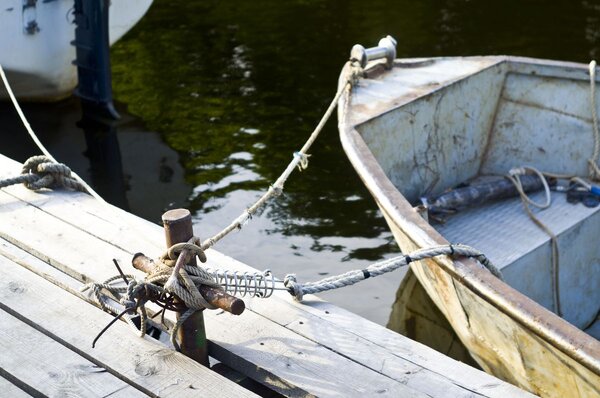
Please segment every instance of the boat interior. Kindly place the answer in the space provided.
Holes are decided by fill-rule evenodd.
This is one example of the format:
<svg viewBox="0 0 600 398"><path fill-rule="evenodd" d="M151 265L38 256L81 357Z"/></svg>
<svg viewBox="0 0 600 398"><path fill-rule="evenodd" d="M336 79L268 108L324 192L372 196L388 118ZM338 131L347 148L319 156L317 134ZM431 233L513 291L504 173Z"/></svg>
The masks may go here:
<svg viewBox="0 0 600 398"><path fill-rule="evenodd" d="M547 62L505 57L473 57L407 61L397 61L393 70L362 81L351 106L360 111L355 127L387 176L404 197L416 207L423 196L440 194L457 186L488 176L504 176L514 167L531 166L548 173L588 176L588 159L592 157L595 143L590 96L590 80L587 68L576 64ZM466 208L445 216L437 223L430 219L432 226L451 243L463 243L481 250L501 271L506 282L550 310L556 312L553 296L559 294L562 318L600 340L600 244L596 240L600 235L600 206L588 207L581 203L569 203L564 192L551 191L551 207L543 210L531 208L535 215L557 236L559 252L558 260L558 293L553 289L551 237L531 220L518 196ZM545 194L541 191L529 195L535 202L543 202Z"/></svg>

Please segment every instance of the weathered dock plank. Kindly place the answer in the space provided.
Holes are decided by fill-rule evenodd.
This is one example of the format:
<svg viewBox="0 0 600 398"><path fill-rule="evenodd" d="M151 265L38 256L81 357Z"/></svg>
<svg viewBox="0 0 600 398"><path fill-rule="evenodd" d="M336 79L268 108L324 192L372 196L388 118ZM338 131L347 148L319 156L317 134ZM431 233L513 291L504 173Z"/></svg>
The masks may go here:
<svg viewBox="0 0 600 398"><path fill-rule="evenodd" d="M0 367L2 371L46 396L105 397L124 389L128 389L128 395L132 397L144 397L148 396L89 361L47 336L5 312L0 309ZM9 288L21 289L17 283L9 284Z"/></svg>
<svg viewBox="0 0 600 398"><path fill-rule="evenodd" d="M525 392L470 367L452 360L426 347L344 310L309 295L305 304L294 303L286 292L267 300L255 299L247 300L249 311L237 318L225 313L207 312L206 319L208 336L211 341L211 353L226 364L288 395L362 395L379 393L413 395L422 392L431 396L516 396ZM0 221L9 221L0 223L0 236L69 274L77 281L100 280L115 274L109 259L120 258L128 264L133 253L141 251L154 257L164 249L162 228L122 211L102 205L83 194L58 192L37 194L20 187L5 189L0 197L0 209L11 209L0 215ZM210 267L248 271L253 269L211 249L208 253ZM0 156L0 177L14 175L20 168L20 164ZM62 250L52 248L42 242L62 238ZM349 386L347 390L339 389L345 385ZM18 225L20 220L24 220L25 225Z"/></svg>
<svg viewBox="0 0 600 398"><path fill-rule="evenodd" d="M235 352L218 359L229 359L226 363L260 380L269 380L270 386L287 395L308 395L331 396L342 394L348 396L380 393L384 396L410 395L421 396L420 392L413 390L394 380L335 353L318 343L308 340L293 332L276 324L253 312L247 312L242 319L226 314L209 313L208 330L214 331L209 337L228 352ZM126 261L133 253L125 253L105 241L101 241L87 233L83 233L73 225L64 223L43 211L0 191L0 206L10 211L3 218L4 222L0 224L0 236L74 277L83 281L103 280L115 274L110 263L111 254ZM345 372L337 372L338 366L344 368ZM48 242L61 242L60 246ZM323 375L328 369L331 375ZM250 367L240 365L252 363ZM252 360L244 362L244 357ZM156 229L162 234L161 228Z"/></svg>
<svg viewBox="0 0 600 398"><path fill-rule="evenodd" d="M91 346L91 338L113 318L109 315L4 257L0 255L0 266L3 272L3 277L0 281L0 309L47 336L92 363L118 377L144 394L164 397L197 396L200 390L207 395L239 397L255 395L202 366L181 354L169 349L159 342L150 338L142 339L134 335L128 325L118 321L113 327L112 333L99 341L95 350Z"/></svg>
<svg viewBox="0 0 600 398"><path fill-rule="evenodd" d="M529 395L521 389L499 380L467 365L450 359L442 354L350 312L322 300L314 296L306 296L302 304L291 299L287 292L275 292L273 297L267 300L256 298L246 300L247 308L269 318L278 324L324 346L329 349L420 391L436 396L471 396L476 395L500 397L510 396ZM223 256L220 260L221 266L227 264L227 269L243 271L254 271L250 267L233 259Z"/></svg>
<svg viewBox="0 0 600 398"><path fill-rule="evenodd" d="M379 393L383 396L407 395L412 396L426 396L390 378L335 353L328 349L266 319L258 314L248 311L242 318L223 313L211 312L207 318L207 329L213 342L224 349L216 352L235 352L224 356L218 356L219 360L228 359L227 364L261 380L269 380L270 386L287 395L298 396L310 395L329 396L339 395L350 396ZM12 242L18 242L21 248L33 253L54 266L86 281L105 279L114 274L108 256L112 252L105 242L98 242L92 236L75 231L74 227L55 221L49 236L47 228L39 228L40 224L50 226L49 215L20 201L24 208L6 204L12 210L9 217L16 217L13 221L22 220L20 225L1 223L0 234L4 239L9 228ZM48 247L48 241L56 241L57 235L64 244L63 248ZM28 220L35 219L38 229L32 230L23 225ZM121 331L108 330L106 336L117 336ZM5 205L0 192L0 206ZM337 372L338 366L344 368L345 372ZM82 248L77 250L68 250L76 247ZM134 337L131 330L126 331ZM327 369L332 374L326 375Z"/></svg>
<svg viewBox="0 0 600 398"><path fill-rule="evenodd" d="M28 398L33 396L26 392L17 386L7 379L2 376L3 371L0 367L0 398Z"/></svg>

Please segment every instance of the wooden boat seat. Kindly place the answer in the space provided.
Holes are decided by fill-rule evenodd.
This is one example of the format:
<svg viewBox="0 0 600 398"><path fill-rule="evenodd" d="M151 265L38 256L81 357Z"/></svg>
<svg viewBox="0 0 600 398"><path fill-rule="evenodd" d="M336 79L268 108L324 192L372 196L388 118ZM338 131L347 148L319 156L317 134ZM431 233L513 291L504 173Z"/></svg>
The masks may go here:
<svg viewBox="0 0 600 398"><path fill-rule="evenodd" d="M460 211L448 217L445 223L433 225L449 242L468 244L482 251L500 268L507 283L553 312L553 304L550 237L529 219L519 198L500 201ZM586 328L596 319L600 306L600 248L598 240L600 236L600 207L589 208L581 204L569 204L564 193L552 192L552 206L545 210L534 209L536 216L557 235L559 244L559 284L560 302L564 319L582 329ZM538 192L530 197L541 204L544 200L544 193Z"/></svg>

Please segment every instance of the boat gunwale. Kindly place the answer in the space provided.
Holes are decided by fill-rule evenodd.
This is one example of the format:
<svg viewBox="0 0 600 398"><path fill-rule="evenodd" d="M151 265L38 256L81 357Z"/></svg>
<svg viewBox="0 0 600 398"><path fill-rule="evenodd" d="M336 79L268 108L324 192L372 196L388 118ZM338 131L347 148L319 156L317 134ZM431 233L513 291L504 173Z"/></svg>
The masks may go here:
<svg viewBox="0 0 600 398"><path fill-rule="evenodd" d="M524 57L498 56L492 56L488 58L499 60L470 74L452 80L379 113L352 123L346 111L349 107L352 93L346 92L340 99L338 110L338 120L340 136L343 148L356 171L382 209L416 246L421 247L449 244L450 243L419 215L389 179L362 138L356 127L384 114L392 112L408 103L446 88L487 69L503 64L508 66L507 72L518 72L516 66L520 65L541 67L545 66L567 68L567 72L583 73L587 74L587 65L572 62L543 60ZM445 261L438 258L434 261L454 279L461 283L476 295L502 312L526 329L553 346L594 373L600 376L600 345L598 341L494 276L472 259L449 259ZM488 57L452 57L430 58L434 60L484 59ZM345 81L343 71L340 78L340 85Z"/></svg>

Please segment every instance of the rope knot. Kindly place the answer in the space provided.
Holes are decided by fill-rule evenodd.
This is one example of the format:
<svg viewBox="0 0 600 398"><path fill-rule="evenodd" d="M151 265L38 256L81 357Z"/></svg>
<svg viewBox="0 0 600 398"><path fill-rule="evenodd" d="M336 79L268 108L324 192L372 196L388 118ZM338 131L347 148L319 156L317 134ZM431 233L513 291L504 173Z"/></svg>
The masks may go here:
<svg viewBox="0 0 600 398"><path fill-rule="evenodd" d="M364 77L365 73L364 69L363 69L358 60L351 59L349 60L350 66L350 72L348 78L348 83L352 86L353 86L357 85L360 79Z"/></svg>
<svg viewBox="0 0 600 398"><path fill-rule="evenodd" d="M206 255L200 245L200 238L194 237L192 241L188 242L174 244L161 256L161 260L166 264L172 267L182 251L187 249L193 255L197 256L202 263L206 263L207 259Z"/></svg>
<svg viewBox="0 0 600 398"><path fill-rule="evenodd" d="M281 196L283 193L283 188L280 186L270 185L270 186L272 189L274 196Z"/></svg>
<svg viewBox="0 0 600 398"><path fill-rule="evenodd" d="M309 160L307 159L311 156L310 154L306 154L299 151L293 153L294 157L299 159L299 162L298 167L299 171L303 171L303 170L307 169Z"/></svg>
<svg viewBox="0 0 600 398"><path fill-rule="evenodd" d="M132 312L136 305L136 301L132 299L126 299L126 297L123 297L120 301L120 302L126 309L130 309Z"/></svg>
<svg viewBox="0 0 600 398"><path fill-rule="evenodd" d="M71 168L61 163L56 163L45 156L33 156L26 161L23 166L22 173L24 175L31 176L28 180L24 182L25 186L29 189L34 190L39 190L45 188L55 189L56 188L65 188L73 190L85 192L86 188L72 176Z"/></svg>
<svg viewBox="0 0 600 398"><path fill-rule="evenodd" d="M284 281L284 285L294 297L299 302L303 300L303 294L302 285L297 282L296 275L294 274L289 274L285 276Z"/></svg>
<svg viewBox="0 0 600 398"><path fill-rule="evenodd" d="M524 167L513 167L515 168L511 168L508 173L511 176L519 176L527 174L527 172Z"/></svg>

